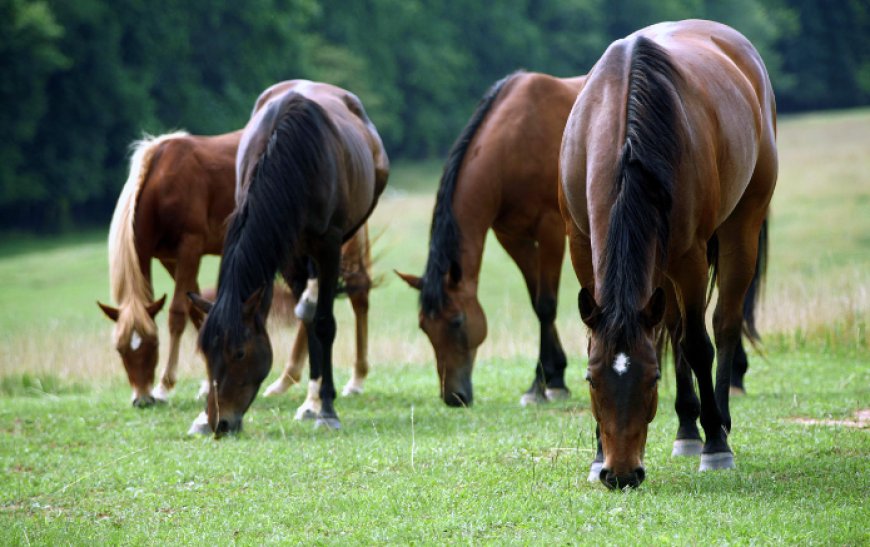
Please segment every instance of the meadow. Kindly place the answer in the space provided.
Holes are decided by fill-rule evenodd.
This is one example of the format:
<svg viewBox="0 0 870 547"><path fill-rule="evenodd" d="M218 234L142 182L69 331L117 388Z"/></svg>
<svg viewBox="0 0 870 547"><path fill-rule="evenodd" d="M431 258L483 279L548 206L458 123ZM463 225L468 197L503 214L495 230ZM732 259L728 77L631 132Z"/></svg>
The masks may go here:
<svg viewBox="0 0 870 547"><path fill-rule="evenodd" d="M474 407L450 410L440 402L431 346L417 327L416 294L393 275L392 269L420 274L425 264L429 223L440 167L436 162L395 165L389 188L370 220L379 285L371 295L369 360L373 367L363 395L336 401L343 428L331 433L291 419L305 395L298 386L279 398L257 398L239 436L220 440L186 436L187 427L203 406L193 398L204 371L190 326L184 336L179 388L168 404L144 410L131 408L125 375L111 342L111 326L94 301L109 301L105 231L48 239L6 234L0 249L0 544L404 544L489 543L654 544L870 544L867 492L870 485L870 339L870 110L782 118L779 125L780 177L772 208L770 266L758 324L765 343L751 353L746 396L731 401L736 471L697 473L698 460L669 456L676 425L672 365L664 365L658 415L650 427L646 457L647 479L637 491L613 492L585 479L594 449L594 427L584 380L586 336L576 309L577 282L566 259L563 271L558 326L570 362L566 380L574 393L568 401L521 409L518 398L531 380L539 333L519 272L492 237L487 244L479 296L489 321L489 337L476 356ZM348 302L337 302L336 382L348 379L353 356L352 314ZM291 326L275 321L270 327L276 357L268 383L281 371L294 334ZM208 257L200 274L201 286L214 285L218 258ZM155 264L157 295L172 290L168 276ZM166 329L164 312L157 317L165 347Z"/></svg>

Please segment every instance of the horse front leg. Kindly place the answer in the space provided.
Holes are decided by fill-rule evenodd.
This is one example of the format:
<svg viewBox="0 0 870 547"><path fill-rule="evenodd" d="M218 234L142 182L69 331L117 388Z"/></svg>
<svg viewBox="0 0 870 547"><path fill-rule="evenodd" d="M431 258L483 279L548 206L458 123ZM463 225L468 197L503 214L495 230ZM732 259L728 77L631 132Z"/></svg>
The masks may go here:
<svg viewBox="0 0 870 547"><path fill-rule="evenodd" d="M664 325L666 331L663 335L669 337L674 364L677 391L674 405L679 424L672 451L672 456L699 456L703 448L703 442L697 425L697 421L700 415L700 402L695 391L692 369L689 364L683 356L680 344L682 329L680 312L673 284L667 279L665 285L667 304ZM662 357L660 353L659 360L661 367Z"/></svg>
<svg viewBox="0 0 870 547"><path fill-rule="evenodd" d="M334 407L336 395L333 374L332 352L336 331L336 322L334 316L334 306L340 263L340 236L335 234L327 234L324 239L321 253L315 259L317 263L319 292L314 320L308 334L311 375L312 383L319 380L319 392L321 407L316 419L315 427L325 426L330 429L340 429L340 421Z"/></svg>
<svg viewBox="0 0 870 547"><path fill-rule="evenodd" d="M368 325L369 295L370 283L367 274L365 288L355 289L350 292L349 296L355 317L355 331L356 357L352 376L342 390L342 396L348 396L363 393L363 384L369 372L369 365L367 359Z"/></svg>
<svg viewBox="0 0 870 547"><path fill-rule="evenodd" d="M264 393L265 398L278 395L285 393L291 387L299 383L301 379L301 374L305 364L308 353L308 349L307 328L304 322L300 321L291 351L287 364L278 379L268 386Z"/></svg>

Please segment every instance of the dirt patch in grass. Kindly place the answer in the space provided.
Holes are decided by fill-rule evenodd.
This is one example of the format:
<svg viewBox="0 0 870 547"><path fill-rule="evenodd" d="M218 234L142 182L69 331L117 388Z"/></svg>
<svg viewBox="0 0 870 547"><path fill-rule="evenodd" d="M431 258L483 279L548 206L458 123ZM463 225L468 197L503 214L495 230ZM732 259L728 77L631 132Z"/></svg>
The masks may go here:
<svg viewBox="0 0 870 547"><path fill-rule="evenodd" d="M870 427L870 409L861 409L856 411L851 419L823 419L801 418L795 418L791 419L792 422L807 425L841 426L858 428L863 429Z"/></svg>

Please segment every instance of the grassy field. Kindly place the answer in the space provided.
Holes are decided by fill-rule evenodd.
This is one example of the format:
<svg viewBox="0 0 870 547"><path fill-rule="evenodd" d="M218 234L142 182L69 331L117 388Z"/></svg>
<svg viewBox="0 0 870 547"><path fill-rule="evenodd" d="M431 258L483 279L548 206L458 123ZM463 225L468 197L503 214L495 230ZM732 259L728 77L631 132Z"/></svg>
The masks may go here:
<svg viewBox="0 0 870 547"><path fill-rule="evenodd" d="M304 394L298 388L279 398L257 400L246 417L242 435L218 442L184 435L202 405L192 399L203 370L190 330L184 338L179 389L168 405L142 411L131 408L124 374L110 341L111 326L93 302L108 299L105 233L88 233L50 241L7 236L0 248L0 545L115 543L154 544L375 543L868 544L870 432L858 413L870 406L870 154L870 110L782 119L780 125L781 174L772 212L771 260L760 324L765 337L764 356L752 353L747 396L732 402L737 471L699 474L696 460L669 457L676 421L672 408L674 388L669 366L660 389L660 409L647 442L647 480L635 493L612 493L585 480L593 446L593 424L583 379L585 335L574 306L578 286L566 260L558 325L570 360L567 380L575 393L570 401L524 410L516 403L530 380L537 349L537 328L518 272L494 240L488 241L480 297L489 319L489 338L478 353L473 409L452 410L439 403L431 347L416 325L416 295L390 273L393 268L420 274L425 261L428 226L439 169L436 163L395 166L390 189L371 221L381 285L372 295L370 359L373 369L364 395L337 401L344 428L337 432L316 431L291 419ZM337 382L347 380L353 352L350 306L338 303ZM272 327L276 359L270 380L279 372L293 336L287 326ZM218 259L207 259L200 283L213 285ZM156 281L158 295L172 288L162 271ZM165 313L157 318L165 340Z"/></svg>

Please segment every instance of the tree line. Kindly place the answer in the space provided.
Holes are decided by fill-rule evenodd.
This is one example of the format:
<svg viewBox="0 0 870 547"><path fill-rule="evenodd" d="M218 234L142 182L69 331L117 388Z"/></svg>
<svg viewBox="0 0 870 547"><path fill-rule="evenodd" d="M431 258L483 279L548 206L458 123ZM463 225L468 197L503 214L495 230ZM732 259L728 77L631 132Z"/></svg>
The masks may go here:
<svg viewBox="0 0 870 547"><path fill-rule="evenodd" d="M129 143L145 133L157 134L180 127L197 134L225 133L243 126L260 91L275 81L305 77L344 86L359 95L382 135L392 159L442 158L486 89L500 77L520 68L565 76L586 73L611 41L654 22L696 17L722 21L742 31L760 50L773 80L780 112L847 107L870 103L870 7L865 0L657 0L502 0L498 2L399 0L247 0L243 3L211 0L0 0L0 229L55 231L91 223L106 224L126 175Z"/></svg>

